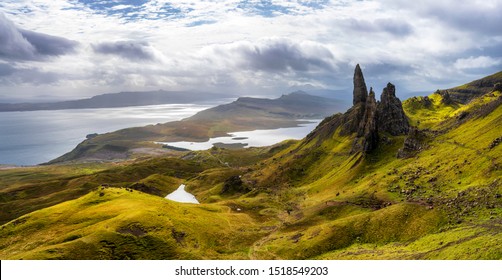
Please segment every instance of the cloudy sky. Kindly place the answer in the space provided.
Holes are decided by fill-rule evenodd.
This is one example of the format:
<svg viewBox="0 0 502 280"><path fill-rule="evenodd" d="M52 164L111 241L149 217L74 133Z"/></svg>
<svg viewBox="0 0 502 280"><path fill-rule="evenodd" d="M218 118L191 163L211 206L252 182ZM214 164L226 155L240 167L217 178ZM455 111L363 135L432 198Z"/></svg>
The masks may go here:
<svg viewBox="0 0 502 280"><path fill-rule="evenodd" d="M347 0L338 1L280 0L175 1L153 0L67 0L1 0L0 5L0 100L45 99L71 99L127 90L202 90L208 92L223 92L238 95L278 95L306 85L329 89L351 89L353 68L357 63L361 64L369 86L373 86L378 93L388 81L396 84L399 93L433 90L457 85L502 70L502 0L434 0L412 1L386 0L365 1Z"/></svg>

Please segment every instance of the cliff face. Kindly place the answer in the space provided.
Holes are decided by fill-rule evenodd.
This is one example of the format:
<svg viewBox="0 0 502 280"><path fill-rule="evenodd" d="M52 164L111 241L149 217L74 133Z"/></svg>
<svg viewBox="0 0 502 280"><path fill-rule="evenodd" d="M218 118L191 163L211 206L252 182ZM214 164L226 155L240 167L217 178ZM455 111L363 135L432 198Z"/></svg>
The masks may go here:
<svg viewBox="0 0 502 280"><path fill-rule="evenodd" d="M384 89L381 96L381 100L377 102L372 88L368 93L361 68L358 64L355 69L353 81L354 85L353 96L353 106L345 113L332 116L324 120L306 139L312 139L316 136L320 136L321 139L328 137L340 128L339 133L341 136L355 134L356 138L353 145L352 152L360 152L369 153L377 148L380 138L379 133L387 133L393 136L404 135L408 133L410 129L409 123L403 109L401 101L395 96L395 86L389 82Z"/></svg>
<svg viewBox="0 0 502 280"><path fill-rule="evenodd" d="M379 139L378 130L378 116L377 103L375 98L375 94L371 88L368 98L366 99L365 106L364 114L359 124L359 128L357 132L357 137L358 137L354 143L353 152L362 151L366 153L370 152L376 148L378 144Z"/></svg>

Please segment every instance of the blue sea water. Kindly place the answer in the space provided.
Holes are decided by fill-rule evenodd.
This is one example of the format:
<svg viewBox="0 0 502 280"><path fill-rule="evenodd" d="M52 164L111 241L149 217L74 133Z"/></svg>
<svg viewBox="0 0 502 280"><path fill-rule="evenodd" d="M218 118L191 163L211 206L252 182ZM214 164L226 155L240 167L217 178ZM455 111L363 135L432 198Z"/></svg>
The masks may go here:
<svg viewBox="0 0 502 280"><path fill-rule="evenodd" d="M171 105L156 105L118 108L86 109L20 112L0 112L0 165L34 165L50 161L70 151L86 138L87 134L112 132L120 129L174 121L189 117L200 111L227 102L223 101L217 103L198 105L193 104ZM188 142L158 143L194 150L210 149L215 143L233 144L238 143L243 144L247 147L272 145L287 139L301 139L314 129L320 120L311 120L297 127L235 132L228 137L211 138L209 141L200 143Z"/></svg>
<svg viewBox="0 0 502 280"><path fill-rule="evenodd" d="M0 164L23 165L33 165L43 163L58 157L71 150L79 143L84 140L87 134L109 132L129 127L142 126L178 120L188 117L200 111L216 105L216 103L203 105L187 104L174 104L116 108L90 109L55 110L51 111L9 112L0 112Z"/></svg>

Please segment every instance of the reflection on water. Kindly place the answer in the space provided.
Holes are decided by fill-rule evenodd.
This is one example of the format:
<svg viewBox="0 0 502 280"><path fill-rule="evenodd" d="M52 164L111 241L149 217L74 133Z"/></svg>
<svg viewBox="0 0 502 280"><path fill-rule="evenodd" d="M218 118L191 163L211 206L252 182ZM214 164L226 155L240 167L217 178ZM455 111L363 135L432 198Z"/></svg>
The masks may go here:
<svg viewBox="0 0 502 280"><path fill-rule="evenodd" d="M157 142L158 144L162 144L174 147L192 150L204 150L212 148L214 145L220 147L226 146L230 148L235 147L259 147L272 145L288 139L302 139L316 127L321 120L314 120L309 123L303 124L297 127L284 128L238 132L231 133L230 136L211 138L206 142L189 142L185 141L175 142Z"/></svg>
<svg viewBox="0 0 502 280"><path fill-rule="evenodd" d="M183 184L181 184L177 190L167 195L165 198L174 201L184 203L188 203L199 204L198 200L195 197L195 196L185 191L185 187L187 187Z"/></svg>

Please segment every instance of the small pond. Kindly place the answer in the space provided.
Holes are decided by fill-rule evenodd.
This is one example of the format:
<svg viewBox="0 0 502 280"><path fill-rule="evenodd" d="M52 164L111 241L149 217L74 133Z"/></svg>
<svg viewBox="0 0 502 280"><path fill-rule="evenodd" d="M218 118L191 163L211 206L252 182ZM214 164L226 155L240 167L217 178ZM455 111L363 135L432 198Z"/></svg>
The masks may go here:
<svg viewBox="0 0 502 280"><path fill-rule="evenodd" d="M183 184L181 184L178 189L171 193L166 196L165 198L173 201L184 203L188 203L199 204L198 200L195 197L195 196L185 191L185 187L187 187Z"/></svg>

